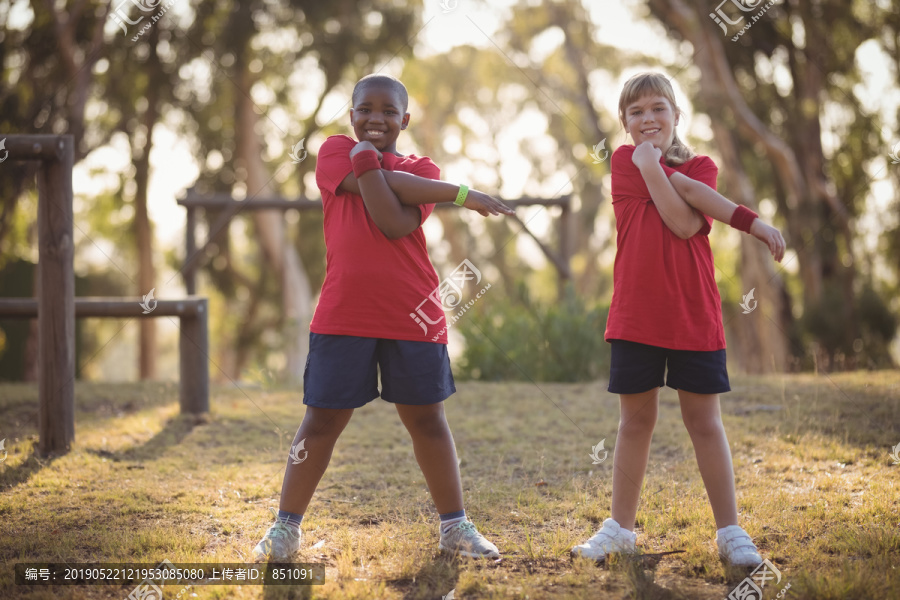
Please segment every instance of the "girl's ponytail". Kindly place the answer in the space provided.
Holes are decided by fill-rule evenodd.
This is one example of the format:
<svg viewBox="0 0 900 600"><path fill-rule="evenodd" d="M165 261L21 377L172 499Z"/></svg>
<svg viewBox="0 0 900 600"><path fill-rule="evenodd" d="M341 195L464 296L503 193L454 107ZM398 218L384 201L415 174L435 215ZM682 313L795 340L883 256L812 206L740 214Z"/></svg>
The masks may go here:
<svg viewBox="0 0 900 600"><path fill-rule="evenodd" d="M673 138L672 144L667 151L664 157L666 164L670 166L677 166L683 164L696 156L695 152L679 138L676 131Z"/></svg>

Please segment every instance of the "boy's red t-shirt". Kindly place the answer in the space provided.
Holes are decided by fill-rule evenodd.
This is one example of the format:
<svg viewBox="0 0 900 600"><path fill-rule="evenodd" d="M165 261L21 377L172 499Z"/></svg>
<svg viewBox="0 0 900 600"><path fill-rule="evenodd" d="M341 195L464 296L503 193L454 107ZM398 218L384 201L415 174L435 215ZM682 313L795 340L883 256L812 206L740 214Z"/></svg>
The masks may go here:
<svg viewBox="0 0 900 600"><path fill-rule="evenodd" d="M328 137L319 150L316 167L316 181L322 195L324 215L324 233L326 248L326 275L310 329L313 333L415 341L431 341L446 325L443 309L440 304L427 300L439 285L438 276L428 256L425 237L421 227L400 239L392 240L385 236L370 217L362 197L339 189L340 183L353 171L349 153L357 142L344 134ZM422 177L438 180L440 171L430 158L411 155L400 157L384 152L382 163L384 170L403 171ZM434 204L420 205L421 223L433 212ZM447 335L445 330L435 342L447 344Z"/></svg>
<svg viewBox="0 0 900 600"><path fill-rule="evenodd" d="M676 350L712 351L726 347L719 294L714 275L713 257L708 237L713 219L705 214L705 224L696 234L685 240L678 237L662 220L639 169L632 162L634 145L624 145L615 150L611 160L613 206L616 218L617 250L614 266L614 287L605 336L605 340L619 339ZM673 169L660 160L668 178L676 171L716 189L717 167L709 157L698 156Z"/></svg>

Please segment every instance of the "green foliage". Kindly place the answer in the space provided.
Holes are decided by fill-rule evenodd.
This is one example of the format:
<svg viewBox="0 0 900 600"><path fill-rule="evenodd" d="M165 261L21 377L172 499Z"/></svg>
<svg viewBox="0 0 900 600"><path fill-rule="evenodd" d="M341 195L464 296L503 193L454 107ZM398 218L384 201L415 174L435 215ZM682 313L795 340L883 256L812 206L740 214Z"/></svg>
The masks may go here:
<svg viewBox="0 0 900 600"><path fill-rule="evenodd" d="M849 311L845 309L843 292L835 286L826 287L819 302L806 308L801 324L803 331L817 340L825 352L824 356L830 363L825 368L891 368L895 366L890 354L890 344L898 327L897 316L892 313L883 296L876 291L871 282L866 282L857 294ZM848 327L848 322L858 322L858 331Z"/></svg>
<svg viewBox="0 0 900 600"><path fill-rule="evenodd" d="M555 304L535 302L520 285L521 303L490 301L483 303L481 312L466 314L460 322L459 329L465 340L465 350L458 374L461 379L502 380L525 380L571 382L594 380L608 371L610 347L603 339L609 306L589 305L576 295L570 286L566 289L560 302Z"/></svg>

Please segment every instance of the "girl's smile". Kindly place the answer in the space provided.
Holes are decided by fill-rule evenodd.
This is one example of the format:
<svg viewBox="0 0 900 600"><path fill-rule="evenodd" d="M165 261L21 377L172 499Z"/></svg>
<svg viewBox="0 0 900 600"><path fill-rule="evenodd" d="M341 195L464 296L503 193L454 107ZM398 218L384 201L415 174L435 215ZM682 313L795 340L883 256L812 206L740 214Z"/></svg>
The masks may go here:
<svg viewBox="0 0 900 600"><path fill-rule="evenodd" d="M670 103L664 97L655 95L647 95L626 107L626 128L634 141L635 147L645 141L648 141L665 153L671 145L678 120Z"/></svg>

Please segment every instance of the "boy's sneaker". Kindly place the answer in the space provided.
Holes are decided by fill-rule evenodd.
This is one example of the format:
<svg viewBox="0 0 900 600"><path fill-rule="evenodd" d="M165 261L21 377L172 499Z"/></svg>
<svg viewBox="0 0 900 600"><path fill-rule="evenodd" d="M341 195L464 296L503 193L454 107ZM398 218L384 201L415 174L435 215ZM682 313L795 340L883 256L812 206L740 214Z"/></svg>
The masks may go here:
<svg viewBox="0 0 900 600"><path fill-rule="evenodd" d="M498 548L479 533L473 523L467 520L461 522L453 527L446 533L441 533L439 548L442 551L466 557L479 558L500 558Z"/></svg>
<svg viewBox="0 0 900 600"><path fill-rule="evenodd" d="M574 556L578 556L602 562L610 553L635 553L636 534L623 528L613 518L609 518L604 521L600 530L584 543L574 547L571 552Z"/></svg>
<svg viewBox="0 0 900 600"><path fill-rule="evenodd" d="M294 554L299 550L302 533L298 529L277 520L277 512L270 508L277 521L269 528L263 538L252 551L253 561L290 562Z"/></svg>
<svg viewBox="0 0 900 600"><path fill-rule="evenodd" d="M733 525L717 530L716 539L720 557L733 566L740 567L754 567L763 562L750 536L740 527Z"/></svg>

